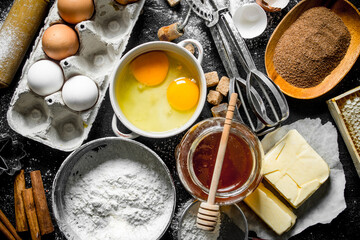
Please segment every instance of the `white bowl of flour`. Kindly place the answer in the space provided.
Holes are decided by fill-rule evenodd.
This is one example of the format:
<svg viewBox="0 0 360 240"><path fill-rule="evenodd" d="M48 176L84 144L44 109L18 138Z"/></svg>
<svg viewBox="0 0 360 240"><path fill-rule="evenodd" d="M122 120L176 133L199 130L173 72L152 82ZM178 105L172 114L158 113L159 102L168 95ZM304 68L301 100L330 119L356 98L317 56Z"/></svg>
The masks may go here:
<svg viewBox="0 0 360 240"><path fill-rule="evenodd" d="M170 173L163 161L151 150L138 142L112 137L99 139L88 143L69 155L60 168L53 183L52 204L55 217L60 229L68 239L106 239L111 240L115 239L140 240L159 239L164 233L168 227L172 218L176 204L175 189Z"/></svg>

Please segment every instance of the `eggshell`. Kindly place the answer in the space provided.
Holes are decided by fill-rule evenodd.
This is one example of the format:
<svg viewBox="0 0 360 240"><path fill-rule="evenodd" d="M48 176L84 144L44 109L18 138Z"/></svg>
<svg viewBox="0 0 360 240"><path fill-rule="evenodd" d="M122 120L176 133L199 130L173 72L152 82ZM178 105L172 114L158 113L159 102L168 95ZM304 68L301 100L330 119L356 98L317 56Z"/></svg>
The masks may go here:
<svg viewBox="0 0 360 240"><path fill-rule="evenodd" d="M271 12L275 12L280 11L288 5L289 1L290 0L256 0L256 3L260 5L265 11Z"/></svg>
<svg viewBox="0 0 360 240"><path fill-rule="evenodd" d="M245 4L239 7L234 13L233 18L234 23L242 37L249 39L256 37L263 33L266 28L267 24L267 17L264 9L254 2L249 4Z"/></svg>
<svg viewBox="0 0 360 240"><path fill-rule="evenodd" d="M34 63L29 69L27 76L28 84L29 88L37 94L44 96L49 95L55 92L60 90L64 82L64 76L61 67L57 64L49 60L41 60Z"/></svg>
<svg viewBox="0 0 360 240"><path fill-rule="evenodd" d="M56 24L45 30L42 39L42 47L47 56L53 59L57 60L61 60L67 57L74 55L78 51L79 47L79 40L77 34L73 29L68 26L64 24Z"/></svg>
<svg viewBox="0 0 360 240"><path fill-rule="evenodd" d="M93 0L58 0L58 6L57 4L59 14L63 20L67 22L72 24L76 24L82 21L87 20L91 18L94 12L94 5Z"/></svg>
<svg viewBox="0 0 360 240"><path fill-rule="evenodd" d="M98 98L99 92L98 88L94 81L85 76L79 75L74 77L73 77L66 81L63 87L62 92L62 97L66 105L71 109L77 111L81 111L86 110L94 106Z"/></svg>

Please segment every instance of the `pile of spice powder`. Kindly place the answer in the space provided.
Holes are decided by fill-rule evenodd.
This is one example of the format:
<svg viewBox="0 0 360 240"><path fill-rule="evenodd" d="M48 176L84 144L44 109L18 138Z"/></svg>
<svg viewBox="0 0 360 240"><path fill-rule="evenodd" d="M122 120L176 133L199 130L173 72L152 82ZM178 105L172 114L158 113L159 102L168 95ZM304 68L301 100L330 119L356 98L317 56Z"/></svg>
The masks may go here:
<svg viewBox="0 0 360 240"><path fill-rule="evenodd" d="M281 75L281 77L294 86L302 88L308 88L316 86L323 81L325 77L329 75L333 70L338 65L345 55L351 40L351 36L347 28L339 16L338 16L329 9L322 7L315 7L306 11L286 30L280 39L275 49L273 60L276 71Z"/></svg>

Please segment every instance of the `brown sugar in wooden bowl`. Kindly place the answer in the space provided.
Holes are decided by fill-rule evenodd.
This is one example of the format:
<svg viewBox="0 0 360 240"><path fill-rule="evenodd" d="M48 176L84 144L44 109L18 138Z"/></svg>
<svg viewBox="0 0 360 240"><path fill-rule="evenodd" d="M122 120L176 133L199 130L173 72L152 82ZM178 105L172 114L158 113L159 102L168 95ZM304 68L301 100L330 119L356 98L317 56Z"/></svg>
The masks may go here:
<svg viewBox="0 0 360 240"><path fill-rule="evenodd" d="M301 99L312 99L320 96L328 92L340 82L350 70L355 63L360 53L360 13L351 3L346 0L304 0L299 3L287 14L274 31L267 45L265 56L265 66L269 77L279 86L283 93L291 97ZM276 71L273 60L275 49L279 40L286 30L298 19L301 14L311 8L321 6L329 8L341 18L351 35L351 39L350 44L344 57L333 71L329 75L325 77L323 81L314 87L306 88L302 88L292 85L280 76L280 74Z"/></svg>

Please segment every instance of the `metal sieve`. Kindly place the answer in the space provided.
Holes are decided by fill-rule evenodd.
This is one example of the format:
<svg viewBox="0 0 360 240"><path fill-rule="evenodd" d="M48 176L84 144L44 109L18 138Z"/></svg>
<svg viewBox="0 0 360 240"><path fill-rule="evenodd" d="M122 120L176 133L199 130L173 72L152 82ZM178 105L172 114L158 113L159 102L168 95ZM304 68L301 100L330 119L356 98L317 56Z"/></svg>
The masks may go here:
<svg viewBox="0 0 360 240"><path fill-rule="evenodd" d="M150 149L144 145L135 141L114 137L106 137L92 141L85 144L70 154L61 165L55 177L52 188L52 207L55 218L60 229L66 237L68 239L81 239L72 227L66 220L66 210L65 195L67 183L70 176L77 173L77 171L83 171L78 167L82 165L85 172L89 170L99 162L95 157L90 159L82 157L90 151L97 151L110 145L116 147L116 156L112 156L107 159L101 159L102 162L118 158L125 158L147 164L151 164L152 168L157 171L166 185L168 185L170 199L172 202L172 208L164 210L167 223L159 233L157 239L160 239L167 229L173 216L176 204L176 193L174 184L172 178L168 169L164 163L158 155Z"/></svg>

